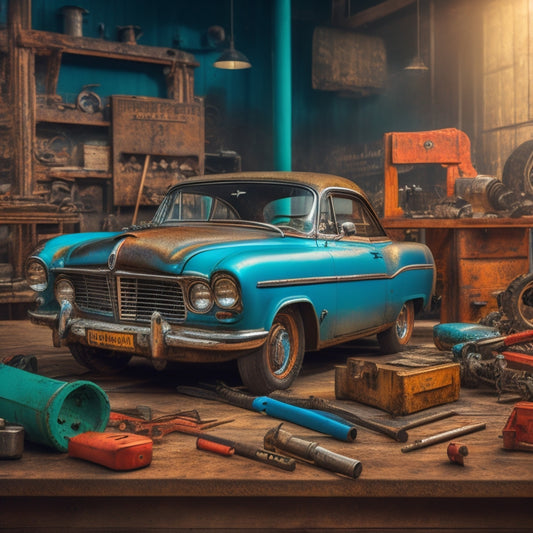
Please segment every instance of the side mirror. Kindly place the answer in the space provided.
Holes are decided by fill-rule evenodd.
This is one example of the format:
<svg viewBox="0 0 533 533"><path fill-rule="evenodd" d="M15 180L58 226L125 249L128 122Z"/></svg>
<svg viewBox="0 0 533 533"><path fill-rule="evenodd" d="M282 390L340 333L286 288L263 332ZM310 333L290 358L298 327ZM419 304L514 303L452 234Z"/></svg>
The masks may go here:
<svg viewBox="0 0 533 533"><path fill-rule="evenodd" d="M355 233L357 233L355 224L352 222L347 221L341 224L342 231L345 236L352 236L357 234Z"/></svg>

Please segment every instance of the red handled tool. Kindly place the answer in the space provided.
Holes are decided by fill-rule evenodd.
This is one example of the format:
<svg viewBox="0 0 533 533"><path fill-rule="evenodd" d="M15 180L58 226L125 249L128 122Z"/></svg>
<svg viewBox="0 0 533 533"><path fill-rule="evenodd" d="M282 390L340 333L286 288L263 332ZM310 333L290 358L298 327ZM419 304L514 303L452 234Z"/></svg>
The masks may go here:
<svg viewBox="0 0 533 533"><path fill-rule="evenodd" d="M148 437L127 433L93 432L89 431L77 435L69 439L68 446L68 453L70 457L78 458L102 465L114 470L133 470L148 466L152 459L152 440Z"/></svg>
<svg viewBox="0 0 533 533"><path fill-rule="evenodd" d="M465 355L470 352L475 352L486 356L495 353L501 353L507 362L509 368L517 370L523 370L529 372L533 372L533 354L503 350L514 345L526 343L533 341L533 330L527 330L503 336L488 338L473 342L467 342L461 349L462 354Z"/></svg>
<svg viewBox="0 0 533 533"><path fill-rule="evenodd" d="M170 433L175 432L197 435L206 429L227 423L234 419L229 419L218 421L214 419L210 420L201 420L198 412L193 410L159 417L149 421L142 419L115 412L110 413L110 425L118 428L119 430L150 437L156 442L161 440L164 436Z"/></svg>
<svg viewBox="0 0 533 533"><path fill-rule="evenodd" d="M229 445L213 441L206 438L198 437L196 444L198 449L206 451L210 451L224 456L232 456L235 452L235 448Z"/></svg>
<svg viewBox="0 0 533 533"><path fill-rule="evenodd" d="M201 434L197 441L197 448L203 449L207 449L208 443L221 446L227 448L233 449L235 454L288 471L295 471L296 462L294 459L254 445L249 443L226 439L206 434ZM215 448L210 451L217 451ZM200 448L199 443L203 446ZM223 449L221 447L221 454Z"/></svg>

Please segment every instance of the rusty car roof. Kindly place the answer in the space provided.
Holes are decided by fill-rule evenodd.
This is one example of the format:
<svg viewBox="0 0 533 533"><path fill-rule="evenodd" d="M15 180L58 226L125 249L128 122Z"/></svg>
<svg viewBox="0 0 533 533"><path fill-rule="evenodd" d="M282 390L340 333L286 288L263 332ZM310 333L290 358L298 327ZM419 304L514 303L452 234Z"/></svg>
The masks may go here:
<svg viewBox="0 0 533 533"><path fill-rule="evenodd" d="M270 181L272 180L292 182L310 186L319 191L334 187L354 190L366 197L366 195L361 188L349 179L330 174L309 172L291 171L246 171L242 172L217 174L211 174L189 178L179 184L212 181L230 181L235 180Z"/></svg>

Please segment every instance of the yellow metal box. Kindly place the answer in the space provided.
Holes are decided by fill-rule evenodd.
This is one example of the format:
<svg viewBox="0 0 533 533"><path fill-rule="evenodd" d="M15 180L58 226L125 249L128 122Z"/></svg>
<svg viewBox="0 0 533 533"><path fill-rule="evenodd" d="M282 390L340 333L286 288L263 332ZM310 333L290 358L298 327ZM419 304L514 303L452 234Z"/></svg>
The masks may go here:
<svg viewBox="0 0 533 533"><path fill-rule="evenodd" d="M346 365L335 367L335 393L337 399L352 400L378 407L396 416L404 415L435 406L455 401L459 398L460 386L460 365L456 363L437 364L420 368L407 368L392 364L381 364L370 361L353 358L348 358Z"/></svg>

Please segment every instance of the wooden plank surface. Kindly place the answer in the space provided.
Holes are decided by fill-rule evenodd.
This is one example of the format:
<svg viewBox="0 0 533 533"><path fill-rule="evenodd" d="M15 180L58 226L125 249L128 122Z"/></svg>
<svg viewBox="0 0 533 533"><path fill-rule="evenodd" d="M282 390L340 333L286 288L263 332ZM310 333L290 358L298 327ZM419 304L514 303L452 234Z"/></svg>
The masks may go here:
<svg viewBox="0 0 533 533"><path fill-rule="evenodd" d="M171 520L181 528L259 529L294 528L351 528L389 527L397 531L416 525L435 528L527 531L530 526L533 492L533 453L503 451L500 435L515 402L499 402L493 389L462 389L459 401L397 419L385 412L356 402L339 402L358 413L395 426L435 412L454 410L458 415L408 431L410 441L468 424L485 422L488 429L459 438L470 450L463 467L449 463L446 452L448 442L402 454L404 444L360 427L355 443L342 442L287 422L282 426L294 435L314 441L335 452L358 459L364 465L360 478L353 480L300 462L294 472L287 472L237 456L224 457L197 450L194 436L176 433L165 436L161 444L155 444L151 466L132 472L116 472L28 442L21 460L0 461L0 510L3 528L30 527L51 530L68 519L72 528L83 528L88 519L95 529L136 524L144 530L158 529ZM132 409L139 405L151 406L154 417L196 408L202 418L233 421L207 431L214 435L262 445L264 433L281 422L270 417L218 402L193 398L176 393L176 387L221 379L232 385L240 383L233 364L221 367L181 366L159 374L146 360L133 361L124 373L113 377L98 377L77 364L65 348L53 349L49 330L24 321L0 322L0 357L19 354L38 356L39 373L61 381L93 380L106 391L113 410ZM334 365L344 364L348 356L381 361L375 340L371 338L316 354L307 354L302 374L291 391L300 396L313 395L334 400ZM410 353L443 356L432 344L432 323L424 322L416 329ZM493 503L502 500L501 508Z"/></svg>

